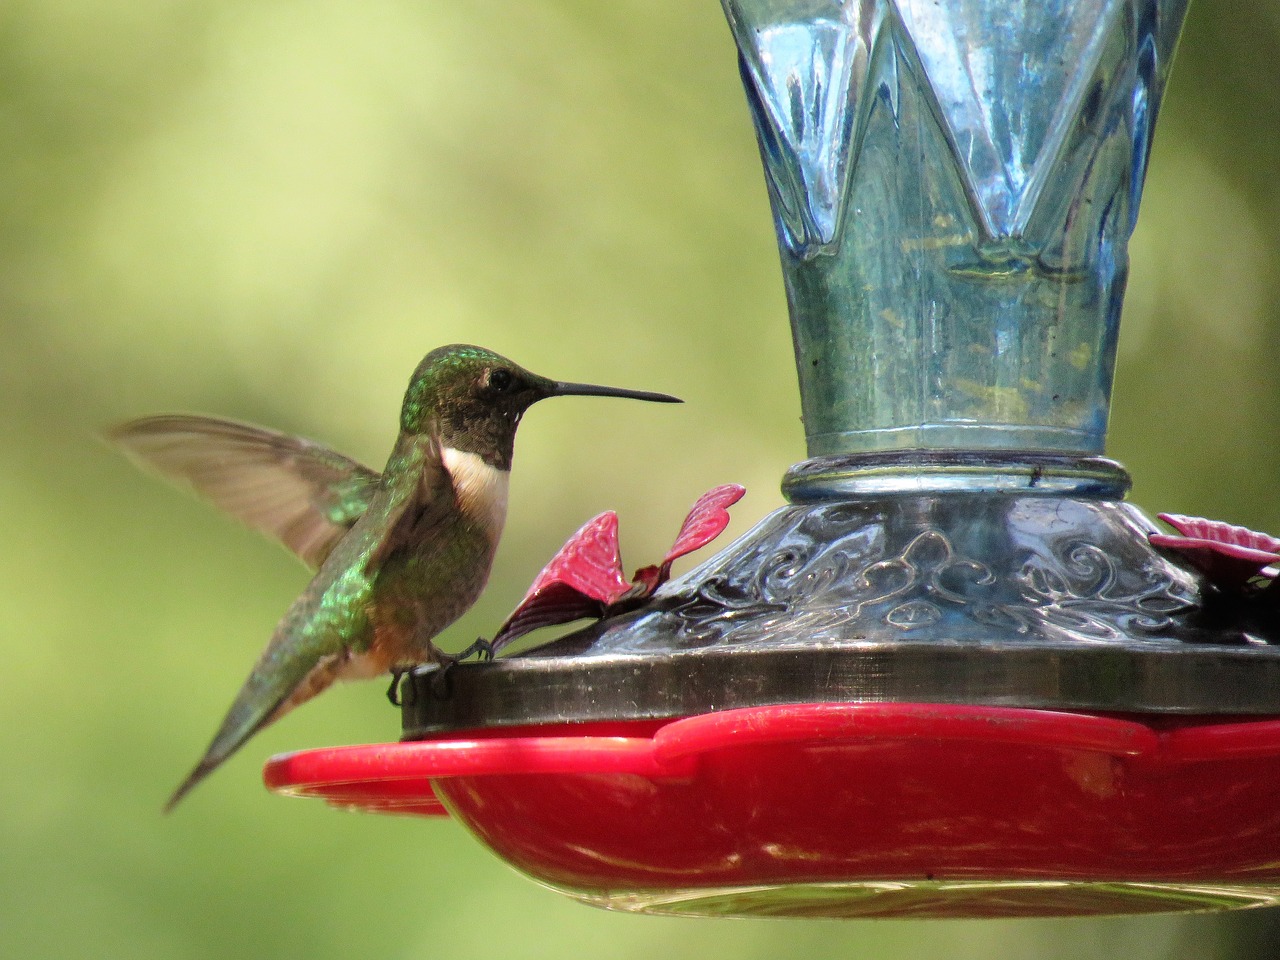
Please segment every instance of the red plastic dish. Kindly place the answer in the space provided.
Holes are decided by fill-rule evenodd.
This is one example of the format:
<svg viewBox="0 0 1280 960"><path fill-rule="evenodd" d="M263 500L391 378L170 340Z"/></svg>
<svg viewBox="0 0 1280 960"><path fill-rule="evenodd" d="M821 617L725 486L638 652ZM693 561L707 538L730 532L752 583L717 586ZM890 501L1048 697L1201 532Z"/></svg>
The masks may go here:
<svg viewBox="0 0 1280 960"><path fill-rule="evenodd" d="M456 816L507 861L531 876L589 904L637 911L718 915L865 916L1027 916L1222 908L1280 903L1280 720L1136 718L1024 709L922 704L805 704L732 710L667 721L490 730L426 741L331 748L275 756L263 773L268 787L282 793L322 797L336 806L383 812Z"/></svg>

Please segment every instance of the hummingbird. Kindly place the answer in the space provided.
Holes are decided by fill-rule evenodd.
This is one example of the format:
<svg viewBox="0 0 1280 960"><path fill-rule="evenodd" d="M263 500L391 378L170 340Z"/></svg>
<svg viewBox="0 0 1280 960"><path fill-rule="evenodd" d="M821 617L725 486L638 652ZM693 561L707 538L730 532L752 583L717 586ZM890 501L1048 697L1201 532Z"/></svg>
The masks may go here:
<svg viewBox="0 0 1280 960"><path fill-rule="evenodd" d="M261 729L340 680L394 676L428 661L446 665L456 660L436 647L432 640L474 604L487 581L505 519L515 435L524 411L543 398L566 396L607 396L668 403L681 401L666 394L556 381L532 373L490 350L468 345L449 345L429 352L414 372L402 403L398 437L382 474L324 446L297 437L238 422L191 415L160 415L127 422L107 432L138 463L186 486L251 527L281 542L316 572L308 585L287 611L235 699L205 754L169 799L166 812Z"/></svg>

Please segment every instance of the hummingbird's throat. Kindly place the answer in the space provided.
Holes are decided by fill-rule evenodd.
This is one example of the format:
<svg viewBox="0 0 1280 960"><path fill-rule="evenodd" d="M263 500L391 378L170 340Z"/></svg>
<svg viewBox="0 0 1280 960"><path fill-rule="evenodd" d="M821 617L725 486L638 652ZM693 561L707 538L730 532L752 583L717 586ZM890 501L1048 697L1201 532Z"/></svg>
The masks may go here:
<svg viewBox="0 0 1280 960"><path fill-rule="evenodd" d="M442 463L451 477L459 506L465 515L484 527L495 544L499 539L505 520L508 500L509 472L488 463L478 454L445 447L442 452Z"/></svg>

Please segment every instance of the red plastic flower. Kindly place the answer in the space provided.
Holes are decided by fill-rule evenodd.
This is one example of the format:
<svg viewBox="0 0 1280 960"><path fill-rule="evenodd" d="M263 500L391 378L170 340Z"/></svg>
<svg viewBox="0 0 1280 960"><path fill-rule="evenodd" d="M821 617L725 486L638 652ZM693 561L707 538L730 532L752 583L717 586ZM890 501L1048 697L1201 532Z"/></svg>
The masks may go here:
<svg viewBox="0 0 1280 960"><path fill-rule="evenodd" d="M639 568L629 582L623 573L618 542L618 517L612 510L601 514L586 523L549 561L528 590L524 598L500 628L490 644L494 652L532 630L584 618L600 618L636 606L654 593L669 578L672 562L714 540L730 522L727 509L746 493L742 485L730 484L714 488L699 499L684 520L675 541L660 564Z"/></svg>
<svg viewBox="0 0 1280 960"><path fill-rule="evenodd" d="M1160 513L1158 517L1182 535L1152 534L1149 539L1153 546L1178 554L1198 569L1216 586L1224 590L1246 592L1260 579L1269 582L1275 580L1280 559L1280 539L1242 527L1200 518Z"/></svg>

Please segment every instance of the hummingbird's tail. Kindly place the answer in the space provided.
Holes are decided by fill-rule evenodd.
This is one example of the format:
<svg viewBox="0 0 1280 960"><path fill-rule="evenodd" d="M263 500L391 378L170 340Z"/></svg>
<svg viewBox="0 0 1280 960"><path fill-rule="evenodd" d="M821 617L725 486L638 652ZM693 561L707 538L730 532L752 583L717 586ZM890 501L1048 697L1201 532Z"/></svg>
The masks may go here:
<svg viewBox="0 0 1280 960"><path fill-rule="evenodd" d="M164 814L169 814L186 795L191 790L223 762L227 757L219 758L206 754L171 796L165 805Z"/></svg>
<svg viewBox="0 0 1280 960"><path fill-rule="evenodd" d="M336 680L347 659L346 653L322 657L318 662L312 662L309 669L303 663L300 680L290 683L287 678L297 674L279 661L279 646L273 641L246 681L205 754L171 796L163 811L169 813L197 785L224 762L259 731L328 687Z"/></svg>
<svg viewBox="0 0 1280 960"><path fill-rule="evenodd" d="M244 728L238 721L236 708L240 699L228 714L213 741L202 758L170 797L163 810L167 815L185 796L206 777L216 769L256 733L286 711L278 705L250 727Z"/></svg>

